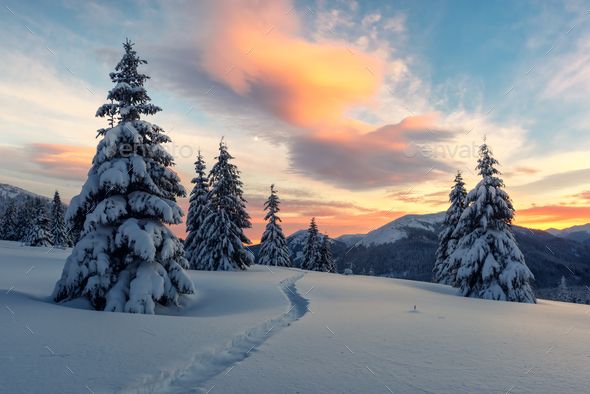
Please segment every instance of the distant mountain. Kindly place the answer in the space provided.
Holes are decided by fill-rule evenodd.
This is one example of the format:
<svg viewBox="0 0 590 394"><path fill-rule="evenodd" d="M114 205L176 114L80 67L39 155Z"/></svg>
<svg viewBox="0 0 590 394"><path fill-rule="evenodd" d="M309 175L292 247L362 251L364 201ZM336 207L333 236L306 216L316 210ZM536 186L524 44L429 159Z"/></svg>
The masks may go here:
<svg viewBox="0 0 590 394"><path fill-rule="evenodd" d="M24 206L35 200L43 202L49 206L51 199L48 197L39 195L21 188L7 184L0 183L0 215L3 214L5 209L9 202L13 202L17 208Z"/></svg>
<svg viewBox="0 0 590 394"><path fill-rule="evenodd" d="M47 197L43 196L33 193L21 188L7 184L0 183L0 201L4 202L9 199L19 199L23 197L36 198L40 198L47 201L51 200Z"/></svg>
<svg viewBox="0 0 590 394"><path fill-rule="evenodd" d="M590 223L586 224L573 226L565 229L550 229L546 231L551 234L558 237L573 240L582 243L590 245Z"/></svg>
<svg viewBox="0 0 590 394"><path fill-rule="evenodd" d="M343 242L349 246L363 246L368 247L381 245L395 242L401 240L406 239L417 230L423 230L438 233L439 228L444 219L445 212L440 213L420 215L406 215L395 220L377 229L372 231L365 235L360 234L352 235L344 235L335 239Z"/></svg>
<svg viewBox="0 0 590 394"><path fill-rule="evenodd" d="M444 212L424 215L406 215L364 235L360 234L343 235L333 240L333 252L338 272L342 272L347 268L351 268L355 274L369 274L431 282L436 249L438 244L438 237L444 218ZM539 293L544 297L557 299L555 290L562 276L567 279L568 286L574 291L583 290L590 281L590 243L583 243L569 238L562 234L555 236L548 231L534 230L513 225L514 234L528 266L535 276L535 287L544 291ZM287 237L294 265L300 265L307 232L301 229ZM560 231L569 236L580 233L587 234L583 225L568 231ZM259 246L255 245L250 248L257 254ZM582 301L587 298L579 297Z"/></svg>
<svg viewBox="0 0 590 394"><path fill-rule="evenodd" d="M339 241L342 242L346 245L348 246L352 246L358 242L366 236L366 234L346 234L335 238Z"/></svg>
<svg viewBox="0 0 590 394"><path fill-rule="evenodd" d="M376 275L427 281L431 280L434 257L438 242L438 235L444 219L444 213L423 215L406 215L364 235L344 236L335 239L348 246L343 253L334 253L340 272L351 267L355 273L367 273L372 272ZM590 281L590 245L583 244L570 239L554 236L548 232L513 226L516 239L525 257L527 264L536 278L535 286L539 288L555 288L562 275L568 278L569 285L582 286Z"/></svg>

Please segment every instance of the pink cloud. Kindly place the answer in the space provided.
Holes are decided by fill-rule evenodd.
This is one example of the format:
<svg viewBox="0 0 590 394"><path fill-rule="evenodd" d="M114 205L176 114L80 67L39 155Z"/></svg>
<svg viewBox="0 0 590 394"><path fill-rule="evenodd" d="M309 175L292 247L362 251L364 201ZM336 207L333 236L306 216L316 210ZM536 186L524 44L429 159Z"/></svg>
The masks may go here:
<svg viewBox="0 0 590 394"><path fill-rule="evenodd" d="M273 1L219 1L208 9L207 24L208 29L200 44L202 68L214 79L228 86L239 95L254 99L275 115L295 125L307 127L317 127L339 121L344 111L354 105L367 102L375 93L381 82L383 65L380 59L373 54L363 52L342 41L312 41L302 37L299 19L292 3L285 0Z"/></svg>
<svg viewBox="0 0 590 394"><path fill-rule="evenodd" d="M28 146L32 158L32 162L36 164L32 171L38 174L68 180L81 180L85 179L92 162L92 158L95 152L95 148L79 146L58 144L33 143Z"/></svg>

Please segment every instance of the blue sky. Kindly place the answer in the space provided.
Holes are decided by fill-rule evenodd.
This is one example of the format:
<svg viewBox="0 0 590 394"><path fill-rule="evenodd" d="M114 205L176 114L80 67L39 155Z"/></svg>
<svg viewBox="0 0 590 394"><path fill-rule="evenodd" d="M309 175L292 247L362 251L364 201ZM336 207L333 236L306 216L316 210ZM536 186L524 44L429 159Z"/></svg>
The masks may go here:
<svg viewBox="0 0 590 394"><path fill-rule="evenodd" d="M121 43L127 36L136 41L136 48L150 63L145 70L153 77L147 87L155 103L165 109L154 121L166 129L176 143L177 169L188 187L195 150L200 147L211 162L218 139L225 135L242 170L253 209L258 209L271 181L277 183L290 210L292 229L302 226L313 214L333 233L364 231L404 213L445 210L446 189L457 168L474 184L474 152L458 155L456 149L477 146L485 134L502 164L507 187L519 209L521 223L537 227L564 226L588 221L587 194L590 178L587 98L590 92L590 18L583 2L435 1L352 2L343 1L280 2L203 2L195 3L146 1L112 2L5 2L0 14L3 38L0 43L2 108L1 180L49 195L57 186L67 198L77 193L84 178L84 165L96 144L95 130L104 125L92 116L111 86L108 76L121 53ZM416 150L436 153L407 155Z"/></svg>

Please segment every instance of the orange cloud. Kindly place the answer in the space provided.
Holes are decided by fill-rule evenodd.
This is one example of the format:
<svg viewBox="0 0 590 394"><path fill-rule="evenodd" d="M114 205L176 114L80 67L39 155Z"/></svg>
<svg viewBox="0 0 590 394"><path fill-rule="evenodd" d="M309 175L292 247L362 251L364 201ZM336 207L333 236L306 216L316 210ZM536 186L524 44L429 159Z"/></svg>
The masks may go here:
<svg viewBox="0 0 590 394"><path fill-rule="evenodd" d="M29 145L32 157L32 162L38 165L34 170L37 174L58 178L72 180L81 180L85 179L92 162L92 158L95 152L95 148L71 145L55 144L34 143Z"/></svg>
<svg viewBox="0 0 590 394"><path fill-rule="evenodd" d="M585 224L590 222L590 206L575 206L551 205L549 206L541 206L518 210L515 219L515 224L522 226L545 229L550 228L563 228L570 227L574 225Z"/></svg>
<svg viewBox="0 0 590 394"><path fill-rule="evenodd" d="M208 20L208 33L201 44L202 53L201 66L214 79L230 87L234 92L262 103L266 109L285 120L298 126L313 127L339 122L344 111L356 104L367 102L381 84L382 62L374 55L360 51L343 42L337 41L327 41L315 42L302 38L299 20L292 4L286 0L275 1L221 1L212 6Z"/></svg>

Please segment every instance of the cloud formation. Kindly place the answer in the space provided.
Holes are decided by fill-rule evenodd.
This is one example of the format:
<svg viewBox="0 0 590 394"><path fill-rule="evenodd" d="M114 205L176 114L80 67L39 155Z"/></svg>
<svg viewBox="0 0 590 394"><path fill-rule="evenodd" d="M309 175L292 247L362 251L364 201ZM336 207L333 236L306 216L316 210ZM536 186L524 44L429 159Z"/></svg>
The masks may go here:
<svg viewBox="0 0 590 394"><path fill-rule="evenodd" d="M390 51L372 50L353 39L337 40L335 35L309 34L309 20L314 17L290 0L264 1L225 1L193 4L186 9L171 11L186 29L176 25L170 35L150 49L154 65L158 70L153 81L196 101L219 119L229 120L246 133L255 130L256 136L287 147L291 171L339 187L353 190L402 185L435 177L439 172L449 170L443 157L415 152L416 146L444 141L450 143L452 132L443 127L437 127L437 118L425 115L373 117L367 116L384 88L384 73L391 68ZM357 35L365 35L366 25L383 22L373 15L364 25L360 19L348 28ZM198 15L202 24L185 26L188 15Z"/></svg>
<svg viewBox="0 0 590 394"><path fill-rule="evenodd" d="M317 127L339 121L344 111L354 105L367 102L376 92L380 84L383 65L380 59L373 54L362 52L341 41L313 41L303 38L300 21L292 3L282 0L278 1L247 1L238 3L231 1L219 1L209 8L206 28L200 39L201 67L213 79L226 85L239 95L253 99L273 114L288 122L304 127Z"/></svg>
<svg viewBox="0 0 590 394"><path fill-rule="evenodd" d="M590 183L590 168L585 169L575 170L548 175L538 180L522 185L517 186L512 189L525 192L532 194L535 194L549 192L561 189L564 189Z"/></svg>
<svg viewBox="0 0 590 394"><path fill-rule="evenodd" d="M84 180L90 167L95 150L95 148L69 145L57 144L33 143L27 146L31 156L31 161L37 165L32 170L38 174L55 178L70 180Z"/></svg>
<svg viewBox="0 0 590 394"><path fill-rule="evenodd" d="M416 152L413 148L413 141L447 143L453 134L451 131L437 129L430 121L429 117L409 117L397 124L387 125L364 134L352 131L333 135L311 134L294 137L291 142L290 158L293 170L307 175L313 178L329 182L348 189L373 188L419 182L431 178L441 171L451 171L450 166L423 152Z"/></svg>

